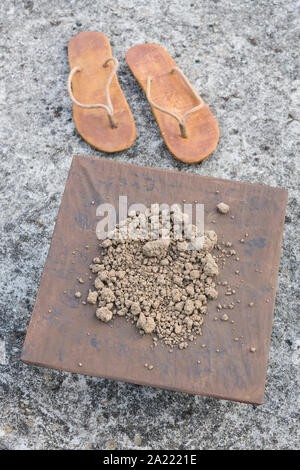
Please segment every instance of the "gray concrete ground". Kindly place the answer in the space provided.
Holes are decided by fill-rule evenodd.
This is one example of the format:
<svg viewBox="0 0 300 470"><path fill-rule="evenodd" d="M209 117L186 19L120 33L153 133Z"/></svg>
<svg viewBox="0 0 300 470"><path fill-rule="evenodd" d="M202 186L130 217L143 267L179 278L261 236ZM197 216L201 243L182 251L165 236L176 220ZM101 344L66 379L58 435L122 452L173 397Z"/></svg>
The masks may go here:
<svg viewBox="0 0 300 470"><path fill-rule="evenodd" d="M277 449L299 448L297 437L299 413L299 357L300 341L297 335L297 273L298 181L296 177L297 141L299 137L299 0L191 0L187 1L89 0L1 0L0 7L1 36L0 53L1 216L1 250L0 413L0 440L2 449L103 449L107 448L182 449ZM284 187L289 190L289 196L267 382L265 404L259 407L217 400L29 367L20 362L20 354L73 154L107 156L92 149L75 131L72 119L72 107L66 91L66 82L69 71L67 56L67 42L73 35L86 30L102 31L110 37L113 51L120 61L119 79L135 116L138 135L135 143L129 150L108 157L117 160L199 174ZM217 151L202 164L187 166L174 160L166 149L145 97L125 64L124 54L131 45L146 42L159 42L170 52L210 106L219 121L221 137Z"/></svg>

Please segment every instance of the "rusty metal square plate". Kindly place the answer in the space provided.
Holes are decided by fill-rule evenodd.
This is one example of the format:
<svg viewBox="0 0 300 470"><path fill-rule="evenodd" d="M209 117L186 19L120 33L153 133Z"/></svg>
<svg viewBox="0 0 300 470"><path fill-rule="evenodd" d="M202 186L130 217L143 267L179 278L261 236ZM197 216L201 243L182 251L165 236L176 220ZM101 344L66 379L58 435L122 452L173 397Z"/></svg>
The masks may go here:
<svg viewBox="0 0 300 470"><path fill-rule="evenodd" d="M104 159L74 156L56 224L47 260L44 269L22 353L22 361L29 364L179 391L256 404L263 403L270 340L287 195L284 189L212 178L127 164ZM175 350L172 354L161 344L152 350L150 337L142 337L133 326L122 318L116 318L107 325L95 319L95 306L82 304L73 294L79 289L85 296L94 283L86 276L90 262L99 252L95 230L97 222L96 207L105 201L118 207L119 195L127 195L129 204L139 202L148 206L152 203L192 203L196 200L205 205L205 228L214 229L222 240L232 241L241 261L229 259L220 276L221 281L226 279L236 290L236 299L240 300L232 310L226 310L230 318L227 322L213 320L217 313L216 304L228 303L224 288L220 285L218 301L210 301L201 339L184 350ZM217 214L216 205L222 200L230 205L230 215ZM150 371L144 367L145 362L153 364L154 368ZM83 277L88 280L79 286L77 277ZM255 354L248 351L251 346L256 348ZM250 301L255 304L249 309ZM234 274L238 268L240 275Z"/></svg>

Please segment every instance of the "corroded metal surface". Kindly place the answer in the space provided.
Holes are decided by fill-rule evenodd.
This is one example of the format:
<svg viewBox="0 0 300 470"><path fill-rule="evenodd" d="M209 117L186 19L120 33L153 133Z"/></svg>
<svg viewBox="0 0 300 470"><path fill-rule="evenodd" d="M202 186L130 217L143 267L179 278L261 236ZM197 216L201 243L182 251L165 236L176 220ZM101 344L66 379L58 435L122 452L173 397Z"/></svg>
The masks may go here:
<svg viewBox="0 0 300 470"><path fill-rule="evenodd" d="M29 364L192 393L252 403L263 403L265 379L268 357L287 193L283 189L162 170L87 157L74 157L31 319L22 354L22 360ZM129 204L139 202L148 205L154 202L169 204L180 201L205 203L205 228L212 228L226 241L231 241L239 255L240 261L229 260L219 280L227 280L235 289L240 302L229 314L231 322L214 321L217 303L229 303L221 287L218 301L211 302L203 330L203 337L186 350L169 353L167 348L160 345L154 349L150 349L151 339L140 335L132 326L121 318L116 319L110 324L104 324L95 318L93 306L83 304L73 295L77 289L85 295L92 284L92 279L79 286L76 277L87 277L88 266L98 251L95 229L97 221L96 208L100 203L108 202L118 206L119 195L127 195ZM216 204L222 200L229 204L233 218L216 213ZM154 364L152 372L144 368L145 362ZM257 349L254 354L248 350L252 345ZM249 302L254 302L254 308L249 308ZM240 272L239 277L234 273L237 268Z"/></svg>

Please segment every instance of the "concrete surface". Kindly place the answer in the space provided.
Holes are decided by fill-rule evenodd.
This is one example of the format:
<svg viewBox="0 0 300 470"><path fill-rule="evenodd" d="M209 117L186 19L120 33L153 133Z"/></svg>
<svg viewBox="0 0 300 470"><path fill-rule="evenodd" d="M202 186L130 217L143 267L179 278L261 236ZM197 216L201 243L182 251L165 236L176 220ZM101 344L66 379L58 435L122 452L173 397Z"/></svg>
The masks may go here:
<svg viewBox="0 0 300 470"><path fill-rule="evenodd" d="M2 449L76 449L135 448L156 449L275 449L299 448L299 341L297 319L297 273L298 181L296 176L297 140L299 136L299 0L218 0L162 1L60 0L1 0L0 7L1 35L0 54L1 216L1 258L0 407L0 439ZM100 30L110 37L114 54L120 59L119 79L133 111L137 126L137 141L128 151L110 156L112 159L200 174L285 187L290 190L266 389L265 405L258 407L209 399L29 367L20 362L20 354L73 154L107 156L92 149L74 130L71 104L66 91L66 82L69 70L67 58L67 42L74 34L87 30ZM198 89L217 117L222 132L217 152L202 164L187 166L175 161L166 149L146 100L125 64L124 54L134 43L157 42L165 46Z"/></svg>

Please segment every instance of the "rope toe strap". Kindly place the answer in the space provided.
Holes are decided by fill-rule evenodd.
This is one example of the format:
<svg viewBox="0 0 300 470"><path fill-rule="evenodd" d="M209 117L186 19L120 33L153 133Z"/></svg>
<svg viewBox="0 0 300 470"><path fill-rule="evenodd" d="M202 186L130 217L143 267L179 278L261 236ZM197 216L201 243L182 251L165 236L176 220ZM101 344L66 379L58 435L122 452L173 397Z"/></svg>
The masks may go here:
<svg viewBox="0 0 300 470"><path fill-rule="evenodd" d="M110 97L109 89L111 81L118 68L119 64L117 59L113 57L110 57L104 62L103 67L107 67L108 63L113 60L114 66L108 78L107 82L105 86L105 92L107 105L103 104L83 104L76 100L73 94L72 89L72 79L74 74L81 71L81 67L77 66L73 68L70 72L68 79L68 92L71 99L73 103L79 107L86 109L91 109L100 108L104 109L107 113L109 121L111 128L118 128L113 115L114 112Z"/></svg>
<svg viewBox="0 0 300 470"><path fill-rule="evenodd" d="M185 113L181 117L174 113L166 109L161 107L152 101L151 96L151 85L152 77L148 76L147 79L147 84L146 95L148 100L153 107L158 110L169 115L177 120L179 124L180 130L180 134L182 138L187 138L187 134L185 122L187 117L192 113L200 109L204 106L204 102L198 93L181 70L177 67L173 67L169 73L174 73L175 71L180 74L184 82L189 88L193 94L195 98L199 101L199 105L198 105Z"/></svg>

